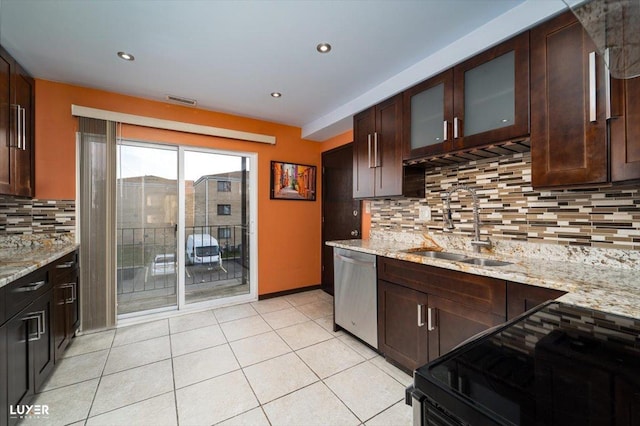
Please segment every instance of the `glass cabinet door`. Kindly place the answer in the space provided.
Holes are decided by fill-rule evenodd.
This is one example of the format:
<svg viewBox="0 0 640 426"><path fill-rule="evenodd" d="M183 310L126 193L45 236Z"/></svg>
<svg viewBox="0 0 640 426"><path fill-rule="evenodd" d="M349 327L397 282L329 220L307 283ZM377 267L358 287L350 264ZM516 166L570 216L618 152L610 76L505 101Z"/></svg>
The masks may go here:
<svg viewBox="0 0 640 426"><path fill-rule="evenodd" d="M451 141L451 123L453 112L453 70L450 69L404 92L404 129L405 159L417 158L422 156L442 153L449 149L449 141Z"/></svg>
<svg viewBox="0 0 640 426"><path fill-rule="evenodd" d="M411 97L411 150L434 144L441 143L444 139L444 113L443 109L444 97L444 84L442 83L436 86L415 95Z"/></svg>
<svg viewBox="0 0 640 426"><path fill-rule="evenodd" d="M465 94L464 101L464 133L465 137L512 125L515 118L515 53L511 51L477 67L465 72L464 85Z"/></svg>

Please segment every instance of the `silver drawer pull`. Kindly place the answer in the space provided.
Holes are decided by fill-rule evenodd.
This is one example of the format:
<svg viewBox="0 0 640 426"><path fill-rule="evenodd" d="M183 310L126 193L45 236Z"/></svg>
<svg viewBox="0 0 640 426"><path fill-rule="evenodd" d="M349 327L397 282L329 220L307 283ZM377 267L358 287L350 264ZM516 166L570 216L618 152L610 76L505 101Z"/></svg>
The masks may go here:
<svg viewBox="0 0 640 426"><path fill-rule="evenodd" d="M56 269L67 269L72 267L75 266L75 261L70 261L66 262L56 265Z"/></svg>
<svg viewBox="0 0 640 426"><path fill-rule="evenodd" d="M36 341L40 339L46 332L46 325L45 321L46 311L36 311L38 312L33 312L26 315L22 320L28 322L32 320L37 320L37 328L35 333L29 333L28 337L28 341Z"/></svg>
<svg viewBox="0 0 640 426"><path fill-rule="evenodd" d="M425 324L423 320L423 306L425 305L419 304L417 306L417 326L420 327L424 326Z"/></svg>
<svg viewBox="0 0 640 426"><path fill-rule="evenodd" d="M433 318L433 313L434 309L428 307L427 312L427 330L429 331L433 331L437 328L436 322Z"/></svg>
<svg viewBox="0 0 640 426"><path fill-rule="evenodd" d="M27 292L36 291L46 284L46 281L42 280L44 281L40 281L28 284L20 287L15 290L17 292Z"/></svg>
<svg viewBox="0 0 640 426"><path fill-rule="evenodd" d="M596 99L596 55L595 51L589 54L589 112L590 122L597 122Z"/></svg>

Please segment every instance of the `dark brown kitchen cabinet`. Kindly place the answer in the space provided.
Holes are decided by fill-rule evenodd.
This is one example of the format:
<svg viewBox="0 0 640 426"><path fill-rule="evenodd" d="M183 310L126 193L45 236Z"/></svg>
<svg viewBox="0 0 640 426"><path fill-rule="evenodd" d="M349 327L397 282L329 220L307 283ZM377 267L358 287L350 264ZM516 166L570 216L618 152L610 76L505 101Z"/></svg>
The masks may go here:
<svg viewBox="0 0 640 426"><path fill-rule="evenodd" d="M353 198L389 197L403 195L402 189L403 177L402 152L402 95L397 95L354 116L354 150L353 173Z"/></svg>
<svg viewBox="0 0 640 426"><path fill-rule="evenodd" d="M55 357L56 361L61 358L64 351L67 348L79 326L78 269L77 252L73 252L51 265L51 278L53 285L54 313L55 317L54 328Z"/></svg>
<svg viewBox="0 0 640 426"><path fill-rule="evenodd" d="M610 121L611 181L617 183L640 180L640 76L632 79L622 80L612 79L612 117Z"/></svg>
<svg viewBox="0 0 640 426"><path fill-rule="evenodd" d="M390 360L409 371L447 352L465 340L481 331L505 321L505 281L415 263L380 257L378 261L378 319L379 350Z"/></svg>
<svg viewBox="0 0 640 426"><path fill-rule="evenodd" d="M404 129L404 159L413 159L529 136L529 33L525 32L407 90L403 93Z"/></svg>
<svg viewBox="0 0 640 426"><path fill-rule="evenodd" d="M596 53L595 46L580 23L568 12L531 30L531 133L532 183L535 188L550 187L583 186L608 182L606 122L606 74L602 57Z"/></svg>
<svg viewBox="0 0 640 426"><path fill-rule="evenodd" d="M427 294L382 280L378 280L378 350L387 357L408 370L412 370L427 363L429 359L428 342L428 334L425 329L424 310L428 305Z"/></svg>
<svg viewBox="0 0 640 426"><path fill-rule="evenodd" d="M506 290L507 292L507 319L510 320L523 313L549 300L557 299L559 297L563 296L566 292L559 290L523 284L511 282L507 282Z"/></svg>
<svg viewBox="0 0 640 426"><path fill-rule="evenodd" d="M34 189L34 128L35 86L34 81L28 74L6 51L0 47L0 194L29 197L33 197Z"/></svg>

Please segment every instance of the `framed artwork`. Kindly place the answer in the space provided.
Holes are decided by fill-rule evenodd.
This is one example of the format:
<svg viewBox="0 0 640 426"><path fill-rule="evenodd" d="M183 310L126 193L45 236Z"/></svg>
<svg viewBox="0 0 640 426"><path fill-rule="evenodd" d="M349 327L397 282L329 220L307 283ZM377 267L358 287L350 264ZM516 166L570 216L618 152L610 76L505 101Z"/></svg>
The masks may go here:
<svg viewBox="0 0 640 426"><path fill-rule="evenodd" d="M316 180L317 168L316 166L276 161L271 161L270 199L309 201L316 201Z"/></svg>

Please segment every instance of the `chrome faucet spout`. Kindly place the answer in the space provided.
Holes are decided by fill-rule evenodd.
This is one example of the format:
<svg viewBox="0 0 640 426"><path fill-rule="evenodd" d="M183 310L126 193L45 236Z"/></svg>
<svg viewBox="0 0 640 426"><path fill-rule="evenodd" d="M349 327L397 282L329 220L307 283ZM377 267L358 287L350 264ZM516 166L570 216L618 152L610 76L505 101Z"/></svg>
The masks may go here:
<svg viewBox="0 0 640 426"><path fill-rule="evenodd" d="M445 223L445 231L454 229L450 202L452 194L461 190L465 190L471 194L473 201L474 240L470 241L473 247L475 252L479 254L481 246L490 247L492 243L488 240L482 240L481 237L480 227L481 225L479 213L479 200L476 191L472 188L466 185L457 185L452 187L446 192L445 199L444 217Z"/></svg>

